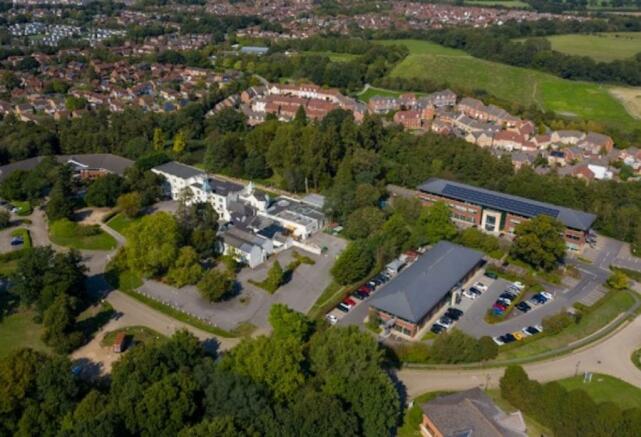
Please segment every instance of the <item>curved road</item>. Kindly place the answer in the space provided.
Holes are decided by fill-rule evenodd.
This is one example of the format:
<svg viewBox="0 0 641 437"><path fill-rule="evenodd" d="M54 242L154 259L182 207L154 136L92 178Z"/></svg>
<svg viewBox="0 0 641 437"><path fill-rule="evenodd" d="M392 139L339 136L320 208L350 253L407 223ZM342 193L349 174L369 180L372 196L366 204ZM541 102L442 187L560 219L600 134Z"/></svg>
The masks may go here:
<svg viewBox="0 0 641 437"><path fill-rule="evenodd" d="M543 382L565 378L588 371L609 374L641 388L641 370L637 369L631 361L630 356L633 351L641 346L641 317L637 317L603 340L571 353L560 357L529 364L523 366L531 378ZM412 398L428 391L445 390L463 390L479 386L492 388L498 386L499 380L503 373L505 368L497 368L473 370L438 370L405 368L397 372L397 376L405 385L408 397Z"/></svg>

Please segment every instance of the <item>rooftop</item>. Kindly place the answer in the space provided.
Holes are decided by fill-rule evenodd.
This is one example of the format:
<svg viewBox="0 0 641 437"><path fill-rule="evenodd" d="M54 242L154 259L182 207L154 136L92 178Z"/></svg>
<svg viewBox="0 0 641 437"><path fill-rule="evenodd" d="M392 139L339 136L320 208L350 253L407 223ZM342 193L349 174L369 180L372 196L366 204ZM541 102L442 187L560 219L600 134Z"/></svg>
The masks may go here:
<svg viewBox="0 0 641 437"><path fill-rule="evenodd" d="M556 218L567 227L584 231L589 230L596 219L596 215L577 210L537 201L521 197L476 187L469 185L437 178L432 178L418 186L419 190L425 192L494 209L511 213L529 218L544 214Z"/></svg>
<svg viewBox="0 0 641 437"><path fill-rule="evenodd" d="M200 176L204 176L206 173L194 167L183 164L175 161L172 161L153 168L153 170L164 173L184 179L188 179L194 177Z"/></svg>
<svg viewBox="0 0 641 437"><path fill-rule="evenodd" d="M465 276L483 259L483 253L446 241L441 241L414 263L403 271L380 291L370 302L371 306L415 323L420 322L424 315L446 296L458 283Z"/></svg>

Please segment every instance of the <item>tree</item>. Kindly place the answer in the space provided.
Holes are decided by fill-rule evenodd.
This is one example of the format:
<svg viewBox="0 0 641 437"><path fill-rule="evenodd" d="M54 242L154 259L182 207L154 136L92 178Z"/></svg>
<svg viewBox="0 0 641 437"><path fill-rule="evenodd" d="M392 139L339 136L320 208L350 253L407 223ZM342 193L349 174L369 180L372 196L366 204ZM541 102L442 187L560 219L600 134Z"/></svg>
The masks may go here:
<svg viewBox="0 0 641 437"><path fill-rule="evenodd" d="M122 192L123 188L123 180L120 176L113 174L108 174L98 178L91 183L85 196L85 200L88 205L100 207L114 206Z"/></svg>
<svg viewBox="0 0 641 437"><path fill-rule="evenodd" d="M420 246L427 244L434 244L442 240L451 240L456 236L457 232L456 226L452 222L450 218L450 211L448 206L442 202L435 202L432 206L422 209L415 228L413 232L415 245Z"/></svg>
<svg viewBox="0 0 641 437"><path fill-rule="evenodd" d="M10 213L7 211L1 210L0 213L0 229L2 229L7 228L10 224Z"/></svg>
<svg viewBox="0 0 641 437"><path fill-rule="evenodd" d="M271 337L262 336L255 338L246 338L231 351L224 356L222 360L223 369L228 369L240 375L246 375L255 382L265 384L274 394L277 399L282 400L290 398L303 384L305 380L302 365L304 359L303 350L303 344L298 340L292 337Z"/></svg>
<svg viewBox="0 0 641 437"><path fill-rule="evenodd" d="M265 282L267 287L274 290L281 286L284 280L285 274L278 260L276 260L272 265L267 274L267 277Z"/></svg>
<svg viewBox="0 0 641 437"><path fill-rule="evenodd" d="M81 332L74 330L75 324L76 303L73 298L65 294L60 294L46 310L43 319L44 330L43 337L43 341L59 353L69 353L80 345L83 339Z"/></svg>
<svg viewBox="0 0 641 437"><path fill-rule="evenodd" d="M202 275L202 279L198 282L197 287L203 297L212 302L216 302L221 300L232 292L235 285L234 273L227 271L223 272L216 269L210 269Z"/></svg>
<svg viewBox="0 0 641 437"><path fill-rule="evenodd" d="M186 147L186 141L185 134L182 130L178 132L177 132L174 138L172 148L173 153L177 155L183 153Z"/></svg>
<svg viewBox="0 0 641 437"><path fill-rule="evenodd" d="M129 228L128 239L125 249L127 261L130 268L146 277L162 275L169 268L173 265L178 253L178 226L173 216L165 212L158 212L151 215L145 216L140 221Z"/></svg>
<svg viewBox="0 0 641 437"><path fill-rule="evenodd" d="M365 277L370 271L374 264L374 258L371 250L365 240L357 240L350 243L344 251L339 256L331 270L332 275L337 282L343 285L351 284Z"/></svg>
<svg viewBox="0 0 641 437"><path fill-rule="evenodd" d="M376 207L368 206L356 210L348 216L344 231L346 236L353 239L366 238L381 229L385 221L384 213Z"/></svg>
<svg viewBox="0 0 641 437"><path fill-rule="evenodd" d="M607 285L616 290L623 290L629 287L629 279L626 274L619 270L614 270L613 272L607 280Z"/></svg>
<svg viewBox="0 0 641 437"><path fill-rule="evenodd" d="M546 270L552 270L562 261L565 253L564 230L563 224L553 218L546 215L540 215L518 225L515 230L516 235L511 250L511 255L516 258L521 260L536 268Z"/></svg>
<svg viewBox="0 0 641 437"><path fill-rule="evenodd" d="M158 151L162 151L165 147L165 136L161 128L155 128L153 132L152 146L153 150Z"/></svg>
<svg viewBox="0 0 641 437"><path fill-rule="evenodd" d="M117 208L125 214L128 218L133 218L139 215L141 211L142 207L142 200L140 194L136 192L131 192L119 196L116 203Z"/></svg>
<svg viewBox="0 0 641 437"><path fill-rule="evenodd" d="M268 315L269 322L273 329L273 336L292 336L302 341L306 340L310 334L312 329L312 322L303 314L293 310L283 304L273 304Z"/></svg>
<svg viewBox="0 0 641 437"><path fill-rule="evenodd" d="M168 282L177 287L180 288L186 285L195 284L200 280L203 274L203 269L199 262L198 255L192 247L188 246L184 246L180 250L174 266L170 268L165 278Z"/></svg>

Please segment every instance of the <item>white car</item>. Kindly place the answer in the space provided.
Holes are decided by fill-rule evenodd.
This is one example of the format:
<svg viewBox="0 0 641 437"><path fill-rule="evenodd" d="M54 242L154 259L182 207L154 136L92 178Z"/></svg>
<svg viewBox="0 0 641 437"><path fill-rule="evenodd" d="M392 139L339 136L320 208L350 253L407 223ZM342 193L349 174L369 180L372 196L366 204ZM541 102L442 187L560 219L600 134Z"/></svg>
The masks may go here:
<svg viewBox="0 0 641 437"><path fill-rule="evenodd" d="M497 336L492 338L495 343L500 346L504 344L503 340L500 339L500 336Z"/></svg>
<svg viewBox="0 0 641 437"><path fill-rule="evenodd" d="M332 314L328 314L326 317L327 321L332 325L334 325L338 322L338 318L334 315Z"/></svg>
<svg viewBox="0 0 641 437"><path fill-rule="evenodd" d="M473 287L477 288L482 291L484 292L488 290L488 286L480 282L476 282L473 286Z"/></svg>
<svg viewBox="0 0 641 437"><path fill-rule="evenodd" d="M540 294L549 300L551 300L553 299L553 295L552 294L548 292L543 291L538 294Z"/></svg>
<svg viewBox="0 0 641 437"><path fill-rule="evenodd" d="M464 296L469 298L473 300L477 298L478 296L477 294L473 292L468 289L466 289L463 293Z"/></svg>
<svg viewBox="0 0 641 437"><path fill-rule="evenodd" d="M520 290L523 290L525 287L526 286L522 283L518 281L517 281L512 284Z"/></svg>

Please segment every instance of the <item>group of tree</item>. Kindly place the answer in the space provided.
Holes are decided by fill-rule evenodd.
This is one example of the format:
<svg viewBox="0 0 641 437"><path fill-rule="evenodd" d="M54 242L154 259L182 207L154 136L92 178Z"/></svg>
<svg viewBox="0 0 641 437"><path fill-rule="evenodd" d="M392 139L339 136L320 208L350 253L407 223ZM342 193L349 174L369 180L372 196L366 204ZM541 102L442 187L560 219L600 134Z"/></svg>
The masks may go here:
<svg viewBox="0 0 641 437"><path fill-rule="evenodd" d="M641 408L622 408L612 401L596 402L582 389L568 390L556 381L542 384L534 380L530 380L526 372L520 366L509 366L500 381L501 396L511 404L552 431L553 435L567 437L616 435L621 436L636 436L641 428Z"/></svg>
<svg viewBox="0 0 641 437"><path fill-rule="evenodd" d="M397 359L403 362L438 364L449 364L476 363L490 360L496 358L498 354L498 347L491 337L485 336L478 339L464 333L457 329L455 329L450 332L438 335L431 345L421 342L402 344L396 345L393 349Z"/></svg>
<svg viewBox="0 0 641 437"><path fill-rule="evenodd" d="M35 321L44 324L43 341L57 351L63 353L69 352L79 346L85 338L76 323L76 316L87 300L85 289L85 268L82 264L80 254L74 251L62 253L57 253L49 246L27 249L17 262L16 270L11 274L11 293L17 297L21 305L33 309L35 314Z"/></svg>
<svg viewBox="0 0 641 437"><path fill-rule="evenodd" d="M348 216L346 228L347 236L356 237L339 256L331 271L334 278L339 284L348 285L362 279L370 273L375 265L380 265L391 260L404 250L413 249L443 240L452 240L457 236L457 230L450 218L449 207L443 203L438 202L428 207L424 206L416 199L396 198L388 209L381 212L372 206L366 206L353 212ZM355 228L368 230L366 234L351 234Z"/></svg>
<svg viewBox="0 0 641 437"><path fill-rule="evenodd" d="M0 360L0 435L126 436L143 435L174 436L225 436L248 435L283 436L324 436L347 435L387 436L392 434L398 422L401 406L394 384L383 367L383 352L375 339L354 327L329 329L317 327L303 315L276 304L269 313L274 335L246 339L223 356L208 355L195 337L183 330L160 342L133 346L113 367L109 380L83 382L71 373L71 362L66 357L46 355L26 348Z"/></svg>

